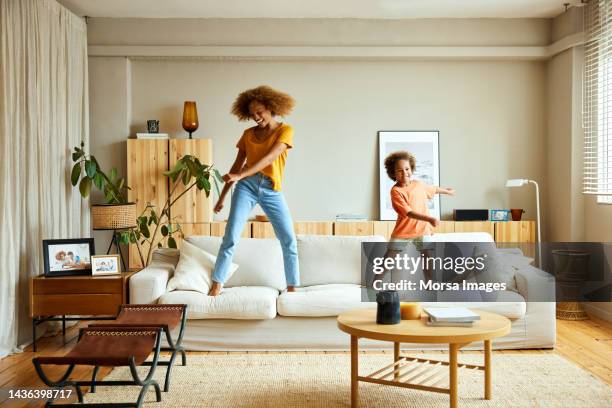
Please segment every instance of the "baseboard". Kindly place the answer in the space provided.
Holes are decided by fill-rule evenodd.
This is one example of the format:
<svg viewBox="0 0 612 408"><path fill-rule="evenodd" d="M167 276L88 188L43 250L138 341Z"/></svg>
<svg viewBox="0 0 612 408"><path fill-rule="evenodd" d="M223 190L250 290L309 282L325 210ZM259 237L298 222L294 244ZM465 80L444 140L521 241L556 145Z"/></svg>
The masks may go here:
<svg viewBox="0 0 612 408"><path fill-rule="evenodd" d="M588 303L584 302L583 306L586 312L590 315L599 318L608 322L612 322L612 307L610 307L610 303L606 303L596 302Z"/></svg>

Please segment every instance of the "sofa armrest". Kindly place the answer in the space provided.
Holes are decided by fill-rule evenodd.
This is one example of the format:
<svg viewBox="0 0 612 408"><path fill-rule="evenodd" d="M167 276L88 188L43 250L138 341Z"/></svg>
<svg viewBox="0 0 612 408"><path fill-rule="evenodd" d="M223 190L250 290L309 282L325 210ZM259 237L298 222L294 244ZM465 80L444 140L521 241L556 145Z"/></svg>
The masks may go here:
<svg viewBox="0 0 612 408"><path fill-rule="evenodd" d="M526 302L555 302L555 281L554 276L545 271L529 265L516 271L515 278L518 292L522 295Z"/></svg>
<svg viewBox="0 0 612 408"><path fill-rule="evenodd" d="M148 304L157 303L158 299L165 293L168 281L173 274L175 269L174 265L167 263L153 263L130 277L129 283L130 293L129 303L134 304Z"/></svg>

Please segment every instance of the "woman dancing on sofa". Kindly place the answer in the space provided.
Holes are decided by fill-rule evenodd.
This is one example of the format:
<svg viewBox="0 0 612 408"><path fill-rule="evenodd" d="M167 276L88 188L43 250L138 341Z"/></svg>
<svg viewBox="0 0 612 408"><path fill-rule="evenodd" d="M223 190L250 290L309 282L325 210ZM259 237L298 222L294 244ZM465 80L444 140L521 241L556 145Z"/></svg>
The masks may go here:
<svg viewBox="0 0 612 408"><path fill-rule="evenodd" d="M294 106L293 98L268 86L261 86L241 92L232 107L232 112L241 122L251 119L256 122L256 126L246 129L236 145L238 152L235 160L229 172L222 177L225 183L219 199L214 208L216 214L222 209L225 197L232 185L237 183L231 201L230 214L212 276L213 283L209 292L210 297L219 294L226 279L235 248L250 213L255 205L259 204L269 219L281 244L288 292L293 292L299 283L299 276L297 254L297 246L291 214L281 191L282 181L287 154L287 150L293 146L293 129L289 124L277 122L273 117L288 115Z"/></svg>

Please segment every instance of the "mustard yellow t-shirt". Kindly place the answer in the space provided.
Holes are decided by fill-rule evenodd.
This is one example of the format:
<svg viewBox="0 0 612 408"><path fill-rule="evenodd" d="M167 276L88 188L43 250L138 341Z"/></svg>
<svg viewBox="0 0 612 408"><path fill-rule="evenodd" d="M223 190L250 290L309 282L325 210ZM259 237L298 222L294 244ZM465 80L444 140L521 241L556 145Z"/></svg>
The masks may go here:
<svg viewBox="0 0 612 408"><path fill-rule="evenodd" d="M284 170L288 149L293 147L293 128L289 125L281 123L267 139L260 141L255 137L254 127L245 130L236 147L246 152L246 163L248 168L256 163L268 153L277 142L281 142L286 144L288 148L279 155L276 160L260 171L271 179L273 184L273 190L277 191L281 191Z"/></svg>

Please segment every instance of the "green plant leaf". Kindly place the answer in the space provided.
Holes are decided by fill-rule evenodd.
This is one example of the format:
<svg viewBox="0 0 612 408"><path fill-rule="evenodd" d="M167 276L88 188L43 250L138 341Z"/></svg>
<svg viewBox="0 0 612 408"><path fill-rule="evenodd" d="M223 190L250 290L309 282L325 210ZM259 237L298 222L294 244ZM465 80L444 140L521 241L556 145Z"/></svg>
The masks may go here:
<svg viewBox="0 0 612 408"><path fill-rule="evenodd" d="M104 178L100 172L96 172L96 173L94 176L93 181L96 187L100 190L102 190L104 187L105 182Z"/></svg>
<svg viewBox="0 0 612 408"><path fill-rule="evenodd" d="M160 242L157 244L158 248L162 248L162 243Z"/></svg>
<svg viewBox="0 0 612 408"><path fill-rule="evenodd" d="M173 237L169 237L168 240L168 247L176 249L177 247L177 245L175 239Z"/></svg>
<svg viewBox="0 0 612 408"><path fill-rule="evenodd" d="M78 183L79 178L81 173L81 168L80 163L76 163L73 167L71 173L71 182L72 186L76 186Z"/></svg>
<svg viewBox="0 0 612 408"><path fill-rule="evenodd" d="M82 178L80 183L79 186L79 190L83 198L87 198L89 196L91 189L91 179L90 179L86 177Z"/></svg>
<svg viewBox="0 0 612 408"><path fill-rule="evenodd" d="M216 169L214 169L212 170L215 177L218 181L220 183L224 183L222 176L218 170Z"/></svg>
<svg viewBox="0 0 612 408"><path fill-rule="evenodd" d="M81 157L82 156L81 154L77 152L73 152L72 154L72 158L73 162L74 162L78 161Z"/></svg>
<svg viewBox="0 0 612 408"><path fill-rule="evenodd" d="M183 172L182 181L185 186L187 186L188 185L190 180L192 177L191 173L189 171L185 171Z"/></svg>
<svg viewBox="0 0 612 408"><path fill-rule="evenodd" d="M169 231L168 232L168 227L165 225L161 227L161 233L164 237L167 236Z"/></svg>
<svg viewBox="0 0 612 408"><path fill-rule="evenodd" d="M187 166L188 169L192 176L197 177L199 173L200 169L200 168L194 161L190 160L186 162Z"/></svg>
<svg viewBox="0 0 612 408"><path fill-rule="evenodd" d="M85 163L85 169L87 176L92 180L95 175L97 170L97 166L95 162L91 160L86 160Z"/></svg>
<svg viewBox="0 0 612 408"><path fill-rule="evenodd" d="M114 167L113 167L110 172L109 177L110 180L113 181L116 179L117 175L117 169Z"/></svg>
<svg viewBox="0 0 612 408"><path fill-rule="evenodd" d="M139 229L142 235L146 238L150 238L150 232L146 223L139 225Z"/></svg>

